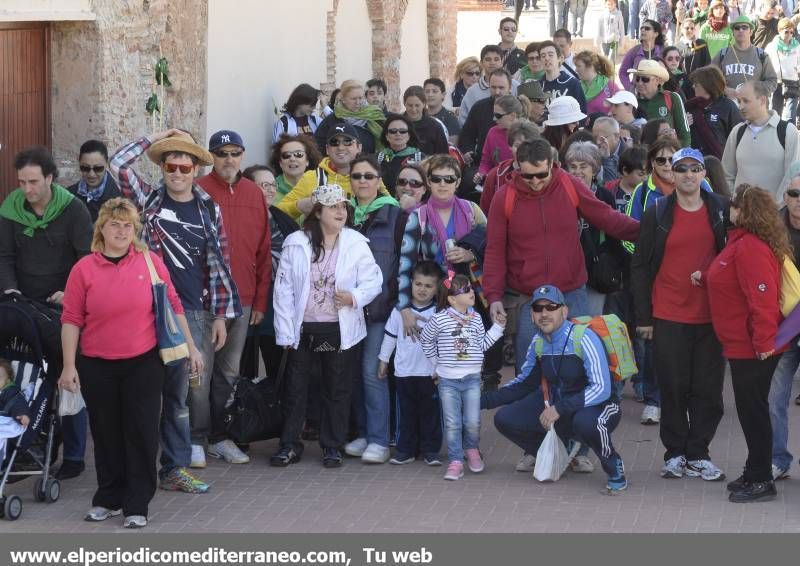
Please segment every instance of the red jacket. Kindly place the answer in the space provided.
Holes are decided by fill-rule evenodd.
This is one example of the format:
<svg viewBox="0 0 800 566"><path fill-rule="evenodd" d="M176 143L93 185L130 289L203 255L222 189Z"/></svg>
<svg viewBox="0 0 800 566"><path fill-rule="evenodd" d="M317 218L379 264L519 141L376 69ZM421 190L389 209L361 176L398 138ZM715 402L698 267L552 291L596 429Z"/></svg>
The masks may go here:
<svg viewBox="0 0 800 566"><path fill-rule="evenodd" d="M271 279L271 262L270 235L266 203L261 189L252 181L240 176L234 184L229 186L214 170L209 174L200 178L196 181L221 208L229 243L231 270L233 279L238 289L242 306L252 306L254 311L265 312Z"/></svg>
<svg viewBox="0 0 800 566"><path fill-rule="evenodd" d="M510 180L514 171L512 158L501 162L495 167L488 172L485 178L479 204L484 213L488 216L491 203L495 194L504 184Z"/></svg>
<svg viewBox="0 0 800 566"><path fill-rule="evenodd" d="M713 261L707 272L706 277L713 327L723 347L723 354L730 359L755 359L758 354L775 350L775 337L782 318L780 310L780 296L781 268L770 248L763 240L741 228L735 228L729 232L728 243Z"/></svg>
<svg viewBox="0 0 800 566"><path fill-rule="evenodd" d="M536 194L515 171L513 178L498 191L492 201L487 226L487 243L484 264L484 289L487 299L492 302L501 300L506 287L529 296L536 287L546 283L558 286L564 293L574 290L586 284L587 274L578 229L579 214L591 225L618 239L636 241L638 237L639 223L613 209L594 195L582 182L554 165L550 184ZM578 199L578 209L574 206L563 184L565 177L570 177ZM505 208L506 193L509 189L517 192L511 216L507 219Z"/></svg>

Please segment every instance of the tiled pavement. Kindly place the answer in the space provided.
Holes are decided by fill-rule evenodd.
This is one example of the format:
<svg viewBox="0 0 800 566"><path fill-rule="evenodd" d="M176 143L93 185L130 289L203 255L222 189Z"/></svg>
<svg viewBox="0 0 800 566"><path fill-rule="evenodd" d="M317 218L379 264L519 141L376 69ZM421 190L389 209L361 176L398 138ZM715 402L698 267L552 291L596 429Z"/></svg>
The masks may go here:
<svg viewBox="0 0 800 566"><path fill-rule="evenodd" d="M612 438L625 460L630 486L625 495L610 497L599 494L605 478L600 468L588 475L567 474L556 484L540 484L529 475L513 472L520 452L494 430L490 413L484 412L481 447L487 461L486 472L455 482L442 481L443 468L428 468L421 462L403 466L367 466L350 458L339 471L321 468L318 447L308 447L302 462L285 469L269 468L266 458L275 447L275 440L254 445L251 464L235 466L212 460L199 475L213 486L205 496L159 491L151 505L148 532L425 532L800 532L800 470L795 463L792 472L797 477L778 482L779 498L769 503L738 505L727 502L724 483L710 483L697 479L666 480L659 478L662 450L658 437L658 427L644 427L637 422L642 406L628 397L623 404L623 421ZM31 479L11 486L9 491L24 497L23 517L15 523L0 520L0 532L122 532L117 518L98 525L81 521L90 501L95 480L92 465L80 478L63 482L61 500L51 505L33 502ZM745 448L728 384L726 388L726 412L712 447L712 457L733 479L743 467ZM790 449L800 457L800 406L790 406L792 430Z"/></svg>

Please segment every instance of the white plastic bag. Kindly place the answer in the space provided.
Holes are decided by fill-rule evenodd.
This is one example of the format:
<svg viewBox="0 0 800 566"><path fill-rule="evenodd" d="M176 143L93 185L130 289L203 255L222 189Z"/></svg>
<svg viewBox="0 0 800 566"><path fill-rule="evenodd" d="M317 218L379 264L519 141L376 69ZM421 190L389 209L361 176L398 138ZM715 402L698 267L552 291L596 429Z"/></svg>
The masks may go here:
<svg viewBox="0 0 800 566"><path fill-rule="evenodd" d="M59 416L72 416L78 413L86 406L80 390L74 393L66 389L60 389L60 397L58 413Z"/></svg>
<svg viewBox="0 0 800 566"><path fill-rule="evenodd" d="M551 426L537 452L536 461L533 475L535 479L541 482L552 481L557 481L565 471L569 463L569 457L566 449L563 443L556 433L554 426Z"/></svg>

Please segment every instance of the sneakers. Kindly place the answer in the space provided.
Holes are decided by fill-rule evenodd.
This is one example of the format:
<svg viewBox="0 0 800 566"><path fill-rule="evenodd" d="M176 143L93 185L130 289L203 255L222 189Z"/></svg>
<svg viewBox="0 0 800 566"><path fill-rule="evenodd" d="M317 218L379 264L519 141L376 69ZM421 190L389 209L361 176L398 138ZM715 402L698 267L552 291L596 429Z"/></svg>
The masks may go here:
<svg viewBox="0 0 800 566"><path fill-rule="evenodd" d="M185 493L189 493L198 494L205 493L211 488L208 484L196 478L185 468L181 467L177 467L172 469L165 477L160 480L159 485L160 489L171 491L181 491Z"/></svg>
<svg viewBox="0 0 800 566"><path fill-rule="evenodd" d="M410 454L398 453L388 461L390 464L399 465L403 465L408 464L414 462L416 458L415 455Z"/></svg>
<svg viewBox="0 0 800 566"><path fill-rule="evenodd" d="M773 481L789 478L789 469L783 469L774 464L772 466L772 473Z"/></svg>
<svg viewBox="0 0 800 566"><path fill-rule="evenodd" d="M686 460L684 456L677 456L667 460L662 468L660 473L661 477L670 479L675 478L682 478L686 470Z"/></svg>
<svg viewBox="0 0 800 566"><path fill-rule="evenodd" d="M576 455L570 462L569 467L572 472L577 473L591 473L595 470L594 465L591 461L588 456L584 455Z"/></svg>
<svg viewBox="0 0 800 566"><path fill-rule="evenodd" d="M204 449L202 445L191 444L191 459L190 468L205 468L207 465Z"/></svg>
<svg viewBox="0 0 800 566"><path fill-rule="evenodd" d="M743 473L736 479L732 481L727 483L727 490L731 492L740 490L744 488L747 483Z"/></svg>
<svg viewBox="0 0 800 566"><path fill-rule="evenodd" d="M640 421L644 425L649 425L658 424L660 421L660 416L661 412L660 407L655 406L651 405L646 405L643 410Z"/></svg>
<svg viewBox="0 0 800 566"><path fill-rule="evenodd" d="M462 462L458 461L451 461L449 464L444 477L445 480L456 481L462 478L464 474L463 470L463 466Z"/></svg>
<svg viewBox="0 0 800 566"><path fill-rule="evenodd" d="M622 459L617 454L615 464L615 470L613 476L609 476L605 489L603 493L607 495L618 495L627 489L627 481L624 472L624 467Z"/></svg>
<svg viewBox="0 0 800 566"><path fill-rule="evenodd" d="M725 479L725 473L708 459L703 459L701 460L692 460L687 462L685 472L688 477L700 477L706 481L721 481Z"/></svg>
<svg viewBox="0 0 800 566"><path fill-rule="evenodd" d="M95 506L90 509L83 519L88 522L99 522L104 521L112 517L119 516L121 513L121 509L111 509L100 506Z"/></svg>
<svg viewBox="0 0 800 566"><path fill-rule="evenodd" d="M536 456L532 454L524 453L517 463L515 469L518 472L533 472L535 468Z"/></svg>
<svg viewBox="0 0 800 566"><path fill-rule="evenodd" d="M477 448L465 449L465 454L468 466L471 472L475 473L479 473L483 471L485 467L484 462L478 449Z"/></svg>
<svg viewBox="0 0 800 566"><path fill-rule="evenodd" d="M294 446L289 445L285 446L281 446L277 452L270 457L270 466L277 467L286 467L301 460L302 450L299 451L295 450Z"/></svg>
<svg viewBox="0 0 800 566"><path fill-rule="evenodd" d="M362 463L373 464L382 464L388 461L390 457L390 448L382 446L376 443L370 443L363 452L361 457Z"/></svg>
<svg viewBox="0 0 800 566"><path fill-rule="evenodd" d="M137 515L133 515L129 516L126 516L123 523L123 528L133 529L142 528L147 525L147 519L145 516Z"/></svg>
<svg viewBox="0 0 800 566"><path fill-rule="evenodd" d="M361 457L367 448L368 444L366 438L358 438L345 445L344 450L347 455L355 457Z"/></svg>
<svg viewBox="0 0 800 566"><path fill-rule="evenodd" d="M323 452L322 463L325 468L337 468L342 466L343 457L341 451L335 448L323 448Z"/></svg>
<svg viewBox="0 0 800 566"><path fill-rule="evenodd" d="M242 464L250 462L250 458L238 448L232 440L228 439L209 445L207 451L209 456L219 459L223 459L230 464Z"/></svg>
<svg viewBox="0 0 800 566"><path fill-rule="evenodd" d="M777 492L773 481L767 482L748 482L743 485L741 489L735 491L731 491L729 495L729 501L736 503L745 503L761 501L769 501L776 498Z"/></svg>
<svg viewBox="0 0 800 566"><path fill-rule="evenodd" d="M424 461L426 465L433 467L437 467L442 465L441 459L437 453L432 453L424 455Z"/></svg>
<svg viewBox="0 0 800 566"><path fill-rule="evenodd" d="M55 479L62 480L71 479L79 476L85 469L85 465L83 461L64 460L59 469L55 474Z"/></svg>

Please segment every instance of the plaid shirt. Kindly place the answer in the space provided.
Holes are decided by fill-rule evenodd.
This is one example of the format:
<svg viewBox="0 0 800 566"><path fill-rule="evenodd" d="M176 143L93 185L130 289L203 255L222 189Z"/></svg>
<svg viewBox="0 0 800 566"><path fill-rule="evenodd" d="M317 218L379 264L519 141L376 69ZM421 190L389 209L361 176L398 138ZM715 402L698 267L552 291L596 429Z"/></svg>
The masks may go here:
<svg viewBox="0 0 800 566"><path fill-rule="evenodd" d="M204 203L200 208L207 243L206 280L209 293L204 299L204 306L214 313L216 318L236 318L243 314L237 290L229 269L229 259L227 239L223 225L223 220L219 208L198 185L193 184L192 191L195 197ZM158 226L155 219L161 208L166 190L163 181L155 188L147 184L130 166L150 147L151 143L147 138L141 138L122 147L112 156L109 166L112 173L117 179L119 187L123 195L133 201L144 218L144 238L151 250L163 257L162 243L167 236ZM212 222L208 206L209 201L213 204L216 214L216 223Z"/></svg>

